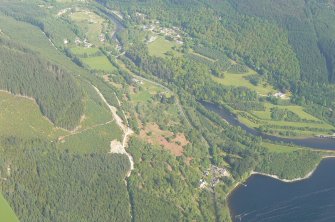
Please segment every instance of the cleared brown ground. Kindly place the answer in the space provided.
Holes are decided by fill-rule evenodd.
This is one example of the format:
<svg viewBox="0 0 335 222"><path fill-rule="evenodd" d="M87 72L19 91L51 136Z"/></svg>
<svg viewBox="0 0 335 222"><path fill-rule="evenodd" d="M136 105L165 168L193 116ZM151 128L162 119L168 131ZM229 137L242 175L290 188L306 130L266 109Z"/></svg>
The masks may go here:
<svg viewBox="0 0 335 222"><path fill-rule="evenodd" d="M141 129L140 133L140 137L145 140L149 143L155 145L159 145L168 150L174 155L177 156L182 156L184 148L183 147L189 143L184 134L179 134L173 135L175 134L169 131L164 131L160 129L158 125L154 123L150 123L145 126L145 127ZM168 137L172 138L174 138L169 141L167 139Z"/></svg>

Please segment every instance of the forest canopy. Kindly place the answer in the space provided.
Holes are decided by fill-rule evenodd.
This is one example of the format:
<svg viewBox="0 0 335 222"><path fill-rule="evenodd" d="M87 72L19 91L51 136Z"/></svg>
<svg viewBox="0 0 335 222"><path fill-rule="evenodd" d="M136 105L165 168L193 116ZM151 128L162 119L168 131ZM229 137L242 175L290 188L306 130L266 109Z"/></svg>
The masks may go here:
<svg viewBox="0 0 335 222"><path fill-rule="evenodd" d="M62 69L62 68L43 59L35 53L16 44L10 42L6 40L0 39L0 77L0 88L14 94L26 96L34 98L39 106L42 113L52 121L56 125L64 128L71 129L75 127L78 124L83 111L82 97L82 93L79 87L71 75Z"/></svg>

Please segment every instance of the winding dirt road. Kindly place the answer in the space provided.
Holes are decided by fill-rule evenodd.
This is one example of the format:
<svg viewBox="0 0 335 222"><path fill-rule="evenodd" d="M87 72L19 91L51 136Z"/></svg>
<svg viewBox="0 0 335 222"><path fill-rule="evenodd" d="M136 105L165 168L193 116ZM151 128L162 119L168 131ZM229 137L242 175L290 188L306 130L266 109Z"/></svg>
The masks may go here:
<svg viewBox="0 0 335 222"><path fill-rule="evenodd" d="M123 133L123 137L122 141L112 140L110 146L110 153L126 154L130 162L130 168L127 174L127 178L128 177L132 174L131 173L134 168L134 163L133 158L126 150L127 145L128 147L128 142L130 137L133 133L133 130L126 125L124 123L122 119L117 113L117 109L109 104L98 88L92 85L100 97L110 110L118 126L122 129ZM117 98L118 101L120 105L120 102L118 98Z"/></svg>

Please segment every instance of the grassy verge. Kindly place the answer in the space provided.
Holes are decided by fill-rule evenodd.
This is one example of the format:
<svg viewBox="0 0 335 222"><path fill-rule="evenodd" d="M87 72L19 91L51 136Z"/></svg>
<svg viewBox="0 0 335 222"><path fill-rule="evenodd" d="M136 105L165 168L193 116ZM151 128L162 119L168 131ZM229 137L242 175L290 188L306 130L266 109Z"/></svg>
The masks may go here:
<svg viewBox="0 0 335 222"><path fill-rule="evenodd" d="M17 222L19 221L13 210L11 208L1 193L0 194L0 221L7 222Z"/></svg>

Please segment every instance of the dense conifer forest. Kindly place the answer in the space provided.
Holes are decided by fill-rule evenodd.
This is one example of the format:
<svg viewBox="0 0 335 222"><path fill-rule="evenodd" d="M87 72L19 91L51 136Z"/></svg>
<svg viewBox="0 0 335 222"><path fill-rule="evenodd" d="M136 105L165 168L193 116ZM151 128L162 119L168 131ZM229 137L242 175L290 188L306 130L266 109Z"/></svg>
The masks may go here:
<svg viewBox="0 0 335 222"><path fill-rule="evenodd" d="M55 125L69 129L73 128L78 124L83 111L82 96L82 92L71 75L69 74L60 67L40 58L38 55L26 49L14 48L10 42L2 41L3 45L0 46L0 57L2 58L0 62L0 76L1 74L0 85L1 89L8 91L14 94L27 96L35 99L40 108L42 113L50 119Z"/></svg>

